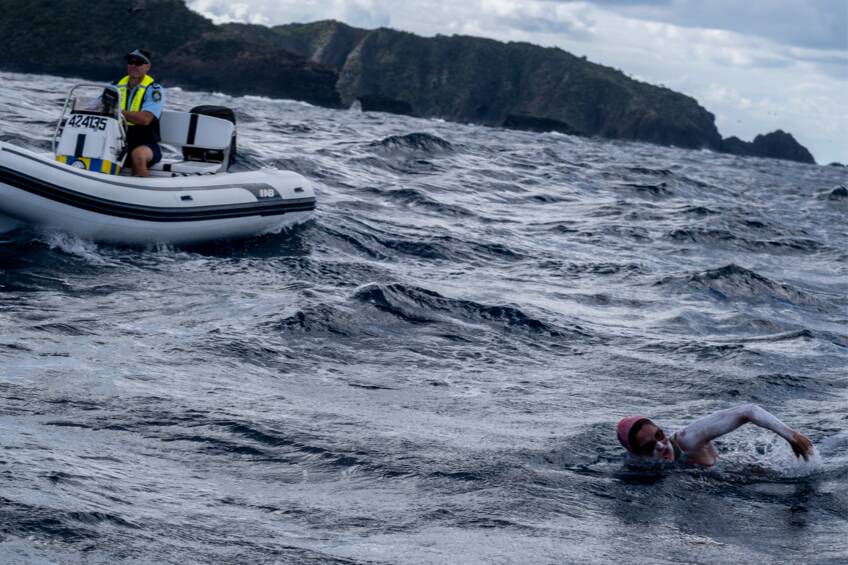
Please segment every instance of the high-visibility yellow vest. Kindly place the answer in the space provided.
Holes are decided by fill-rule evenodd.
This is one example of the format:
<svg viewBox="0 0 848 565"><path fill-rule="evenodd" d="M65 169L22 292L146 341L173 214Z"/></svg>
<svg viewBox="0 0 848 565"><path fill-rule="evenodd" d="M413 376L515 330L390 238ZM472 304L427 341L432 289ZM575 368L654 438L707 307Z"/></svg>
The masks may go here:
<svg viewBox="0 0 848 565"><path fill-rule="evenodd" d="M155 82L151 76L146 75L136 89L128 107L129 76L125 76L118 82L117 86L120 96L121 109L133 112L141 111L142 104L147 88ZM131 126L136 125L128 120L126 125Z"/></svg>

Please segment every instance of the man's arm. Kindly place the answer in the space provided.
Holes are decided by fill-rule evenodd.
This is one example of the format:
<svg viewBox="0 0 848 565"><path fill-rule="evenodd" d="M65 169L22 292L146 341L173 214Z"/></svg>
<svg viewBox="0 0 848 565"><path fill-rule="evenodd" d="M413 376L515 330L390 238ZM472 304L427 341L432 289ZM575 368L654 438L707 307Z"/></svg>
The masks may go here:
<svg viewBox="0 0 848 565"><path fill-rule="evenodd" d="M159 119L164 106L164 91L159 84L154 84L149 87L145 93L141 109L139 112L122 111L125 118L130 122L137 125L146 126L153 122L154 119Z"/></svg>
<svg viewBox="0 0 848 565"><path fill-rule="evenodd" d="M121 110L126 120L136 125L147 126L155 119L155 114L145 110L134 112L123 110Z"/></svg>
<svg viewBox="0 0 848 565"><path fill-rule="evenodd" d="M676 434L678 445L686 452L698 451L711 441L736 429L749 422L761 427L772 431L789 442L796 456L803 457L806 461L812 453L813 447L809 439L787 426L774 416L759 406L752 404L747 404L720 411L699 419L692 423Z"/></svg>

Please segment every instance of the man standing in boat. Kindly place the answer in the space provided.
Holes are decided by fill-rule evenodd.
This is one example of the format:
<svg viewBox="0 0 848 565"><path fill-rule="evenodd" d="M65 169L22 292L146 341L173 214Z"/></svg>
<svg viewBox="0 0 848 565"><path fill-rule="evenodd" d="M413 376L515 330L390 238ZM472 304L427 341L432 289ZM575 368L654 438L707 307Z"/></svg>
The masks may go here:
<svg viewBox="0 0 848 565"><path fill-rule="evenodd" d="M151 55L148 50L136 49L126 55L127 75L116 83L120 96L122 112L127 122L128 161L135 176L148 176L148 168L161 160L159 121L164 105L164 89L147 74L151 66Z"/></svg>

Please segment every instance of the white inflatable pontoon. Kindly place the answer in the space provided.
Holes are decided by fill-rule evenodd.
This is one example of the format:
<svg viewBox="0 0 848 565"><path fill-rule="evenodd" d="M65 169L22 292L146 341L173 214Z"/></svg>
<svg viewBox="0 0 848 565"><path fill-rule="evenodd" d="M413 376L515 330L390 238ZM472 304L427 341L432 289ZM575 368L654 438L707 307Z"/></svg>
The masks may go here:
<svg viewBox="0 0 848 565"><path fill-rule="evenodd" d="M202 107L190 112L163 111L160 120L161 143L182 149L183 160L164 160L151 168L151 177L141 178L119 174L126 148L125 123L110 94L114 87L85 84L71 88L54 137L53 154L39 154L0 141L0 233L25 224L36 228L66 232L96 242L136 245L155 244L190 244L216 240L241 238L277 231L310 218L317 202L311 182L295 172L270 170L227 173L235 150L235 121L204 114ZM88 99L73 95L79 88L95 88L104 94ZM206 106L206 113L230 112L223 108Z"/></svg>

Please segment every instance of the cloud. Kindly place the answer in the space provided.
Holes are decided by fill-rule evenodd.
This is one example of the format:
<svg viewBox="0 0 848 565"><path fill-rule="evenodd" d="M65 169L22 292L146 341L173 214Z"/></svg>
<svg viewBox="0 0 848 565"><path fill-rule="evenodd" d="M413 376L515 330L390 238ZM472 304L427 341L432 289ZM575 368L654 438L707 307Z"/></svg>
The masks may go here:
<svg viewBox="0 0 848 565"><path fill-rule="evenodd" d="M482 0L482 15L478 17L490 28L506 31L513 30L535 34L561 35L572 39L585 41L591 39L594 33L594 21L589 15L587 9L579 5L564 5L555 1L541 0L526 2L516 2L508 0Z"/></svg>
<svg viewBox="0 0 848 565"><path fill-rule="evenodd" d="M189 8L210 18L216 23L243 22L270 25L294 22L308 22L324 19L338 19L351 25L368 28L375 28L389 25L391 21L391 9L387 2L379 0L242 0L238 3L227 0L186 0Z"/></svg>
<svg viewBox="0 0 848 565"><path fill-rule="evenodd" d="M590 4L628 17L663 22L685 27L711 28L731 31L742 34L764 37L778 44L820 49L848 49L848 3L844 0L604 0L555 0L562 3L571 4L575 3Z"/></svg>
<svg viewBox="0 0 848 565"><path fill-rule="evenodd" d="M792 57L798 61L811 64L829 76L835 79L845 81L848 79L848 53L837 53L805 50L791 49ZM848 94L844 95L846 104L848 104Z"/></svg>

